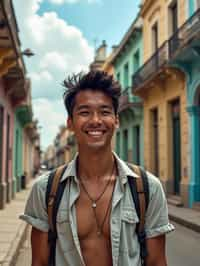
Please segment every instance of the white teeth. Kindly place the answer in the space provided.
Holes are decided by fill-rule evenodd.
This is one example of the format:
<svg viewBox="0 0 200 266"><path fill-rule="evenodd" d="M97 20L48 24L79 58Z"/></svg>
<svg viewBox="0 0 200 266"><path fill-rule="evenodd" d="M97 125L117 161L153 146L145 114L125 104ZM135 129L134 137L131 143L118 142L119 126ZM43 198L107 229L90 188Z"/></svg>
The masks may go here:
<svg viewBox="0 0 200 266"><path fill-rule="evenodd" d="M94 136L99 136L103 134L103 132L101 131L88 131L88 134Z"/></svg>

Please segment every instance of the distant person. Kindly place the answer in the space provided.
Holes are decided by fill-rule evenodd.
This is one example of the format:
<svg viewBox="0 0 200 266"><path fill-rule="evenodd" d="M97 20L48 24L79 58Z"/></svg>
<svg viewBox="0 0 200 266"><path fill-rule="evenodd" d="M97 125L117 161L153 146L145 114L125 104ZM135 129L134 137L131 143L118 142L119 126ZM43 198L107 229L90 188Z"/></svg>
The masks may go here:
<svg viewBox="0 0 200 266"><path fill-rule="evenodd" d="M31 243L32 247L32 266L44 266L48 265L65 266L138 266L142 265L153 266L166 266L165 241L165 234L173 230L173 226L169 222L166 198L159 180L149 172L145 173L148 181L149 197L148 207L145 214L145 225L143 235L143 248L146 243L146 250L148 254L144 259L141 254L141 245L138 240L136 229L140 219L137 213L131 192L131 187L128 180L135 180L140 178L140 172L136 173L130 165L120 159L112 150L111 141L115 131L119 126L118 105L120 94L120 85L110 76L104 72L98 71L91 71L85 74L72 75L63 82L66 89L64 96L64 103L69 115L67 121L68 128L74 132L77 141L78 153L63 171L59 181L59 187L64 186L64 191L56 214L55 209L51 212L56 229L57 236L53 240L50 233L48 242L48 232L52 226L52 221L47 210L48 201L51 206L52 195L47 200L47 183L49 190L50 177L54 180L55 176L54 172L49 172L36 180L26 205L25 211L21 218L32 225ZM52 242L54 246L53 252Z"/></svg>

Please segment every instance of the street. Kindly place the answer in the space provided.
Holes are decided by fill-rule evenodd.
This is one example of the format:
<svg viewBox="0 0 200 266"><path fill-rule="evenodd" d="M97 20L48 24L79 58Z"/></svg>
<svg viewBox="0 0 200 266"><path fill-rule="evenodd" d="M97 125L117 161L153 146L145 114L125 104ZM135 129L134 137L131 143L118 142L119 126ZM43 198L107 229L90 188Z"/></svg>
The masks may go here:
<svg viewBox="0 0 200 266"><path fill-rule="evenodd" d="M175 226L175 232L168 235L167 238L167 245L168 265L171 266L199 266L200 264L200 234L186 228L175 223L173 223Z"/></svg>
<svg viewBox="0 0 200 266"><path fill-rule="evenodd" d="M167 250L168 266L199 266L200 258L200 234L186 228L175 223L172 223L176 226L176 231L172 233L167 236ZM16 266L30 266L31 264L31 260L30 241L28 240L24 242L24 246L21 250L19 254L19 256L17 260Z"/></svg>

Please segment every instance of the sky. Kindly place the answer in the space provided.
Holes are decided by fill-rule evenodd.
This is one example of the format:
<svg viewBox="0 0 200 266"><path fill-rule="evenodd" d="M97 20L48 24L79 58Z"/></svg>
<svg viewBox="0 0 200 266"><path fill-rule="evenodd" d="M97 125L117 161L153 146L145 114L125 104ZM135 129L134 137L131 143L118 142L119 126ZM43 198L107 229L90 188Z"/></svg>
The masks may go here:
<svg viewBox="0 0 200 266"><path fill-rule="evenodd" d="M111 50L111 46L119 44L121 40L136 16L138 11L140 0L127 0L122 2L121 0L23 0L13 0L16 15L19 28L19 34L22 46L22 50L29 48L35 53L34 57L28 58L24 58L27 70L27 76L30 77L32 86L32 100L34 119L38 120L39 129L41 134L41 147L44 151L53 141L57 134L60 126L66 124L67 113L64 107L62 98L64 91L62 83L66 76L70 74L88 70L88 66L94 59L95 48L101 44L102 40L106 40L108 47L108 54Z"/></svg>

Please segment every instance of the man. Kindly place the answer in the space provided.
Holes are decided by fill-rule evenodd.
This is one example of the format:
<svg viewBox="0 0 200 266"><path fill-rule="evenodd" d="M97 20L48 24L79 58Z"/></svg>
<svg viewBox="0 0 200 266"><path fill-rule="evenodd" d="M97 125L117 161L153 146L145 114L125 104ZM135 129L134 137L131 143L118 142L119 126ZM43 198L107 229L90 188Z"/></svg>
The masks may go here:
<svg viewBox="0 0 200 266"><path fill-rule="evenodd" d="M139 178L116 154L112 152L111 142L115 129L119 126L118 111L118 101L120 94L120 85L104 72L92 71L84 75L74 75L63 82L67 89L64 95L64 101L69 115L67 123L69 129L73 131L76 137L78 148L78 154L69 164L62 177L60 182L67 181L65 189L59 208L56 220L58 236L56 244L56 266L110 266L114 265L127 266L141 266L140 248L135 230L138 218L127 181L127 176ZM173 226L168 222L167 203L159 180L148 172L148 176L150 200L146 214L146 221L145 225L148 251L147 266L166 266L165 245L165 234L173 230ZM29 197L24 214L20 217L32 225L32 233L31 237L32 247L32 266L43 266L48 265L49 250L48 241L48 219L45 196L49 173L37 180Z"/></svg>

